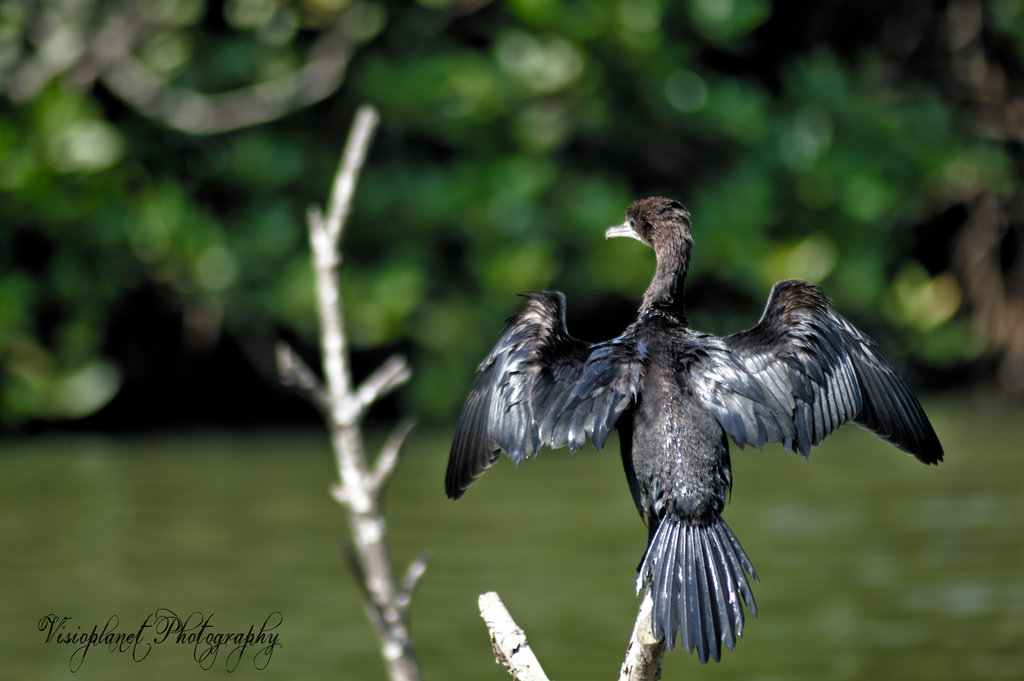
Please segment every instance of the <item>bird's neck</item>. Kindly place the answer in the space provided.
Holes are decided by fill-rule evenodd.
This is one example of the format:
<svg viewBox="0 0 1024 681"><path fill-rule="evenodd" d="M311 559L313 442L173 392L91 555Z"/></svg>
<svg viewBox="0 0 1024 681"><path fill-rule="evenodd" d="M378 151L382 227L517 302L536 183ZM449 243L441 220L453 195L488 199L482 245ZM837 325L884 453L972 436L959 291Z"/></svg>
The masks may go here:
<svg viewBox="0 0 1024 681"><path fill-rule="evenodd" d="M682 243L656 250L657 262L655 274L649 287L645 292L640 310L641 313L655 310L659 310L673 313L686 323L684 285L690 258L690 243Z"/></svg>

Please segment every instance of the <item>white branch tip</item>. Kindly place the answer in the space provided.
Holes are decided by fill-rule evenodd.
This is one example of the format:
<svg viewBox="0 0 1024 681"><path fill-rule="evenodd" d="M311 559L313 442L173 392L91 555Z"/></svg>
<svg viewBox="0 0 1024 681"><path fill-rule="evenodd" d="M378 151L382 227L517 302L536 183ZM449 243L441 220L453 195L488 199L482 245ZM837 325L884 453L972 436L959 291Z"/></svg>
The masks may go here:
<svg viewBox="0 0 1024 681"><path fill-rule="evenodd" d="M497 661L505 666L516 681L549 681L527 641L525 633L515 622L497 594L493 591L480 595L478 601L480 612L491 634L492 645Z"/></svg>

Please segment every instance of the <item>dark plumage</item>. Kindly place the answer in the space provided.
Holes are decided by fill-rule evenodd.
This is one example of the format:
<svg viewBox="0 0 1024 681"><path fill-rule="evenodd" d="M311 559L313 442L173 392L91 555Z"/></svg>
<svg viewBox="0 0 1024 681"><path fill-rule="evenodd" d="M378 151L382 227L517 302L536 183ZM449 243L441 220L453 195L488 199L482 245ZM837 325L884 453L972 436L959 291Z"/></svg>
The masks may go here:
<svg viewBox="0 0 1024 681"><path fill-rule="evenodd" d="M518 464L543 446L579 450L588 434L600 449L614 426L619 430L623 464L633 500L648 524L649 539L636 582L638 592L648 584L653 598L652 630L672 647L678 634L686 651L697 650L700 661L719 660L723 642L730 650L742 633L744 614L741 602L757 615L749 578L757 578L748 556L721 517L732 482L727 435L741 447L776 442L808 458L810 448L847 421L854 421L929 465L942 460L943 450L919 402L880 351L876 343L835 312L819 289L803 281L784 281L774 285L760 321L750 329L721 338L688 328L682 292L692 245L689 213L677 201L653 196L630 204L623 224L607 229L606 237L631 236L654 248L657 260L655 275L643 298L637 319L613 340L591 344L570 336L565 327L564 296L557 292L528 293L526 306L508 321L507 331L481 365L456 429L446 476L446 493L454 500L505 451Z"/></svg>

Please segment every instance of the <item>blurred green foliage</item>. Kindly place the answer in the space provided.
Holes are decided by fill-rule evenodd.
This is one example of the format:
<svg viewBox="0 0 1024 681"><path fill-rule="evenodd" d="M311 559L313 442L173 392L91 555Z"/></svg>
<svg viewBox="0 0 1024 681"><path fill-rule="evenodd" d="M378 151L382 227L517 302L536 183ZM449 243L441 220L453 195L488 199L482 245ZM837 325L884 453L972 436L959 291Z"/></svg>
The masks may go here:
<svg viewBox="0 0 1024 681"><path fill-rule="evenodd" d="M303 221L307 205L324 202L354 106L367 101L380 109L383 121L360 185L346 240L342 274L348 327L357 351L381 345L408 351L414 362L411 407L426 418L450 418L461 402L476 362L492 344L519 291L554 287L570 296L570 324L598 336L617 332L607 315L637 301L652 271L652 255L636 244L604 243L601 234L635 197L658 192L678 198L693 211L696 245L691 282L694 322L723 333L752 324L772 282L795 276L821 282L840 309L926 368L948 371L1006 351L968 301L969 272L958 265L957 246L981 196L1011 201L1020 193L1020 120L987 116L973 104L987 85L962 67L979 59L1004 79L1000 95L1011 108L1024 66L1024 12L1010 0L919 8L919 3L829 2L795 8L759 0L485 1L177 0L145 5L98 0L2 1L0 18L0 423L11 428L32 420L78 418L105 406L127 380L110 334L133 334L131 293L154 288L183 318L183 338L167 340L198 352L225 333L241 342L287 327L315 346L314 296ZM212 94L238 91L243 114L278 98L287 103L267 122L205 135L181 122L199 105L174 93ZM327 50L319 40L335 35L346 47L339 84L308 98L287 79ZM1018 266L1020 243L998 245L1004 270ZM1011 213L1001 234L1020 234L1022 219ZM227 104L203 109L212 118L235 114Z"/></svg>

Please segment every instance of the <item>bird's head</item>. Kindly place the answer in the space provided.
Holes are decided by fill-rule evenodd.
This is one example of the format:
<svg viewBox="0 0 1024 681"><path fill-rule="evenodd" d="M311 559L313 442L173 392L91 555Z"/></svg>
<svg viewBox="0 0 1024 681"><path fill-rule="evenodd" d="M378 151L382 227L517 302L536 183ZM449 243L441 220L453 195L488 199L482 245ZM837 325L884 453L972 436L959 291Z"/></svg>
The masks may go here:
<svg viewBox="0 0 1024 681"><path fill-rule="evenodd" d="M620 237L628 237L636 239L658 251L663 247L673 244L688 245L692 242L690 231L690 214L678 201L664 197L649 197L635 201L626 209L626 221L605 231L605 238Z"/></svg>
<svg viewBox="0 0 1024 681"><path fill-rule="evenodd" d="M628 237L636 239L653 248L657 262L654 278L645 293L641 309L668 308L675 310L679 317L685 320L685 312L682 287L689 266L692 244L689 212L677 201L662 197L649 197L632 202L627 209L625 223L606 229L605 238Z"/></svg>

